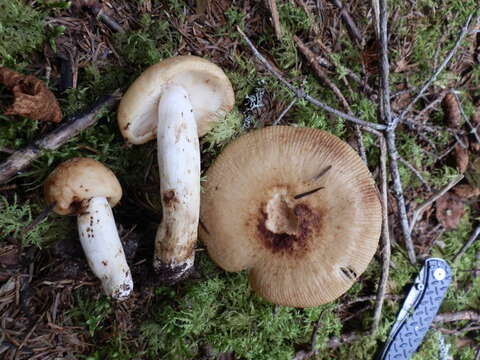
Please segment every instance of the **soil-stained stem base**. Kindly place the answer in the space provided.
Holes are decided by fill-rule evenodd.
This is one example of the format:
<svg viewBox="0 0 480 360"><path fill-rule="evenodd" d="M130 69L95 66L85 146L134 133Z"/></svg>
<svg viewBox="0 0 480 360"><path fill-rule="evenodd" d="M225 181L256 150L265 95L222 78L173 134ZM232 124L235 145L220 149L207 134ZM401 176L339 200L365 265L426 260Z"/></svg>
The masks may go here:
<svg viewBox="0 0 480 360"><path fill-rule="evenodd" d="M133 289L133 283L131 274L118 233L112 211L106 198L102 197L94 197L83 202L81 213L77 216L78 223L79 237L89 265L94 274L101 280L102 286L106 294L118 300L125 299Z"/></svg>
<svg viewBox="0 0 480 360"><path fill-rule="evenodd" d="M181 86L171 84L165 87L158 106L158 124L157 129L158 157L163 215L162 221L158 229L156 238L154 266L164 282L173 283L185 277L191 271L194 261L194 250L197 236L200 202L200 154L196 123L191 103L188 94Z"/></svg>

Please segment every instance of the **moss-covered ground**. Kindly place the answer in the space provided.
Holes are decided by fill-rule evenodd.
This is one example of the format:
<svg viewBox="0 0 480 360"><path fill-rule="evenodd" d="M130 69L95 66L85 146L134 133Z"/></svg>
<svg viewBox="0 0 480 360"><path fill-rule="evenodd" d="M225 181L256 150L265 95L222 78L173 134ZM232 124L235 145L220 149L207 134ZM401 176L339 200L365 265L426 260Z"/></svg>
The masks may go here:
<svg viewBox="0 0 480 360"><path fill-rule="evenodd" d="M127 146L116 126L116 111L105 112L98 124L82 133L57 150L46 153L6 185L0 185L0 249L19 248L20 256L6 265L0 259L2 284L15 277L18 296L0 298L3 334L0 352L26 360L42 353L40 358L127 359L214 359L232 352L237 359L292 359L301 350L310 350L312 330L318 323L313 359L372 359L385 340L403 300L387 298L378 331L371 335L374 300L355 302L360 297L375 295L381 268L381 254L377 254L357 283L337 301L316 308L302 309L275 306L262 300L250 289L246 273L224 273L199 247L195 272L189 279L172 287L143 281L149 266L152 241L161 213L156 172L155 145ZM264 1L165 1L145 0L104 2L108 12L126 31L117 34L79 5L90 2L0 0L0 65L42 78L59 99L65 118L78 113L117 88L125 89L148 66L173 55L193 54L211 59L225 70L235 90L236 106L201 142L204 171L226 145L236 137L257 127L270 126L295 97L258 65L235 29L238 25L289 80L333 107L342 108L336 96L317 78L295 46L293 35L299 36L321 57L336 65L327 69L328 76L342 90L354 113L363 120L377 122L377 99L364 93L361 86L349 80L348 71L356 72L375 89L378 74L364 60L368 51L351 41L337 10L330 1L319 1L321 12L309 1L310 15L293 1L276 1L284 37L277 39ZM25 234L22 230L45 208L41 188L43 180L62 161L77 156L93 157L111 167L124 187L124 198L114 211L123 236L139 246L130 260L138 286L131 300L117 305L102 295L98 284L86 267L81 252L65 249L77 240L75 218L50 214ZM467 16L478 9L477 0L419 0L415 2L390 2L390 51L392 70L391 85L395 110L401 109L451 48ZM431 191L403 164L400 170L410 211L459 174L452 158L439 156L456 141L448 131L416 133L403 126L398 133L399 154L422 174ZM468 119L475 112L475 101L480 95L479 34L466 37L459 52L410 115L415 117L444 90L456 89ZM445 231L437 221L433 207L427 211L413 234L417 254L423 257L436 256L451 262L478 223L478 206L475 198L464 200L466 211L457 227ZM480 310L480 279L478 275L480 243L475 244L453 268L454 279L440 312ZM439 359L439 333L443 334L454 359L476 359L480 331L463 330L469 321L434 325L414 359ZM0 161L56 126L0 114ZM297 100L280 123L323 129L350 141L351 126L302 100ZM395 217L396 209L394 200L390 210L394 239L388 294L405 295L421 265L409 264ZM374 39L372 12L369 6L355 0L347 7L369 43ZM61 91L60 57L71 58L77 86ZM363 133L369 168L378 175L379 153L374 136ZM416 120L448 128L440 105ZM260 91L264 93L261 108L250 110L245 98ZM332 340L355 332L357 339L332 347ZM11 99L8 91L0 86L0 102L3 106ZM312 22L321 29L318 38L311 34ZM67 271L68 263L74 263L80 271Z"/></svg>

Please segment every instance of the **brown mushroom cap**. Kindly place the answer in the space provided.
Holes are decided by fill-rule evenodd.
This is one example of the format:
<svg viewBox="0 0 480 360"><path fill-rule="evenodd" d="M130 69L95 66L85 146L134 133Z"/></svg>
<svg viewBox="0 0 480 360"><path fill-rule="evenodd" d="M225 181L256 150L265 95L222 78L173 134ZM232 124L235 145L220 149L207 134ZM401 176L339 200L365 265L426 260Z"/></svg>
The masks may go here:
<svg viewBox="0 0 480 360"><path fill-rule="evenodd" d="M259 295L276 304L298 307L312 307L334 300L348 290L367 266L375 253L381 229L381 206L374 181L367 167L353 149L340 139L324 131L313 129L275 126L258 130L243 136L227 146L207 172L207 178L201 200L200 236L214 262L227 271L238 271L247 269L252 287Z"/></svg>
<svg viewBox="0 0 480 360"><path fill-rule="evenodd" d="M115 206L122 196L122 190L120 184L112 171L98 161L90 158L73 158L62 163L49 175L44 184L44 192L47 203L57 202L53 210L60 215L67 215L77 213L81 201L95 197L106 197L111 207Z"/></svg>
<svg viewBox="0 0 480 360"><path fill-rule="evenodd" d="M199 136L203 136L213 125L217 121L223 117L234 106L234 94L230 81L218 66L207 60L194 56L177 56L160 62L147 68L133 83L123 97L119 106L117 118L119 127L122 134L130 143L141 144L156 138L158 111L157 107L164 85L174 83L183 87L187 92L191 101L197 125Z"/></svg>

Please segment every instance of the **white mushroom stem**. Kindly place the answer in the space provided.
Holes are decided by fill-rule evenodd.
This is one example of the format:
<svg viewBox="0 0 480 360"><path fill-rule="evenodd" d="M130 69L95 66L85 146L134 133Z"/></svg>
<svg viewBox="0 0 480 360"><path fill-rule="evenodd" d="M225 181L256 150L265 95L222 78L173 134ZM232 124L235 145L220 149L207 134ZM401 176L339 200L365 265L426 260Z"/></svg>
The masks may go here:
<svg viewBox="0 0 480 360"><path fill-rule="evenodd" d="M158 152L158 160L160 176L161 196L163 211L163 218L156 234L154 267L164 280L168 282L174 282L185 276L192 267L194 260L194 249L197 238L200 202L200 153L196 122L188 94L182 87L174 84L169 84L163 90L158 106L158 123L157 130Z"/></svg>
<svg viewBox="0 0 480 360"><path fill-rule="evenodd" d="M133 288L133 283L131 274L118 233L112 211L110 205L105 197L94 197L82 202L81 212L77 218L80 241L86 256L89 265L94 274L101 280L102 286L106 294L118 300L128 297Z"/></svg>

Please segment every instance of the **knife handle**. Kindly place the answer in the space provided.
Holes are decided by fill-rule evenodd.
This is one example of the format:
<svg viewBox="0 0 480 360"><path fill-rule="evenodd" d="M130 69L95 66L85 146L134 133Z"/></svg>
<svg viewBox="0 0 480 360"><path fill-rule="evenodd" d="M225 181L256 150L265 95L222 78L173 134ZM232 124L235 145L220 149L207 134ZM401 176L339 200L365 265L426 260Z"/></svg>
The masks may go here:
<svg viewBox="0 0 480 360"><path fill-rule="evenodd" d="M408 360L417 349L422 342L445 296L452 277L451 269L447 263L440 259L431 258L427 260L426 265L427 266L424 287L421 292L419 301L414 309L412 309L413 313L406 319L392 339L382 359L389 360Z"/></svg>

